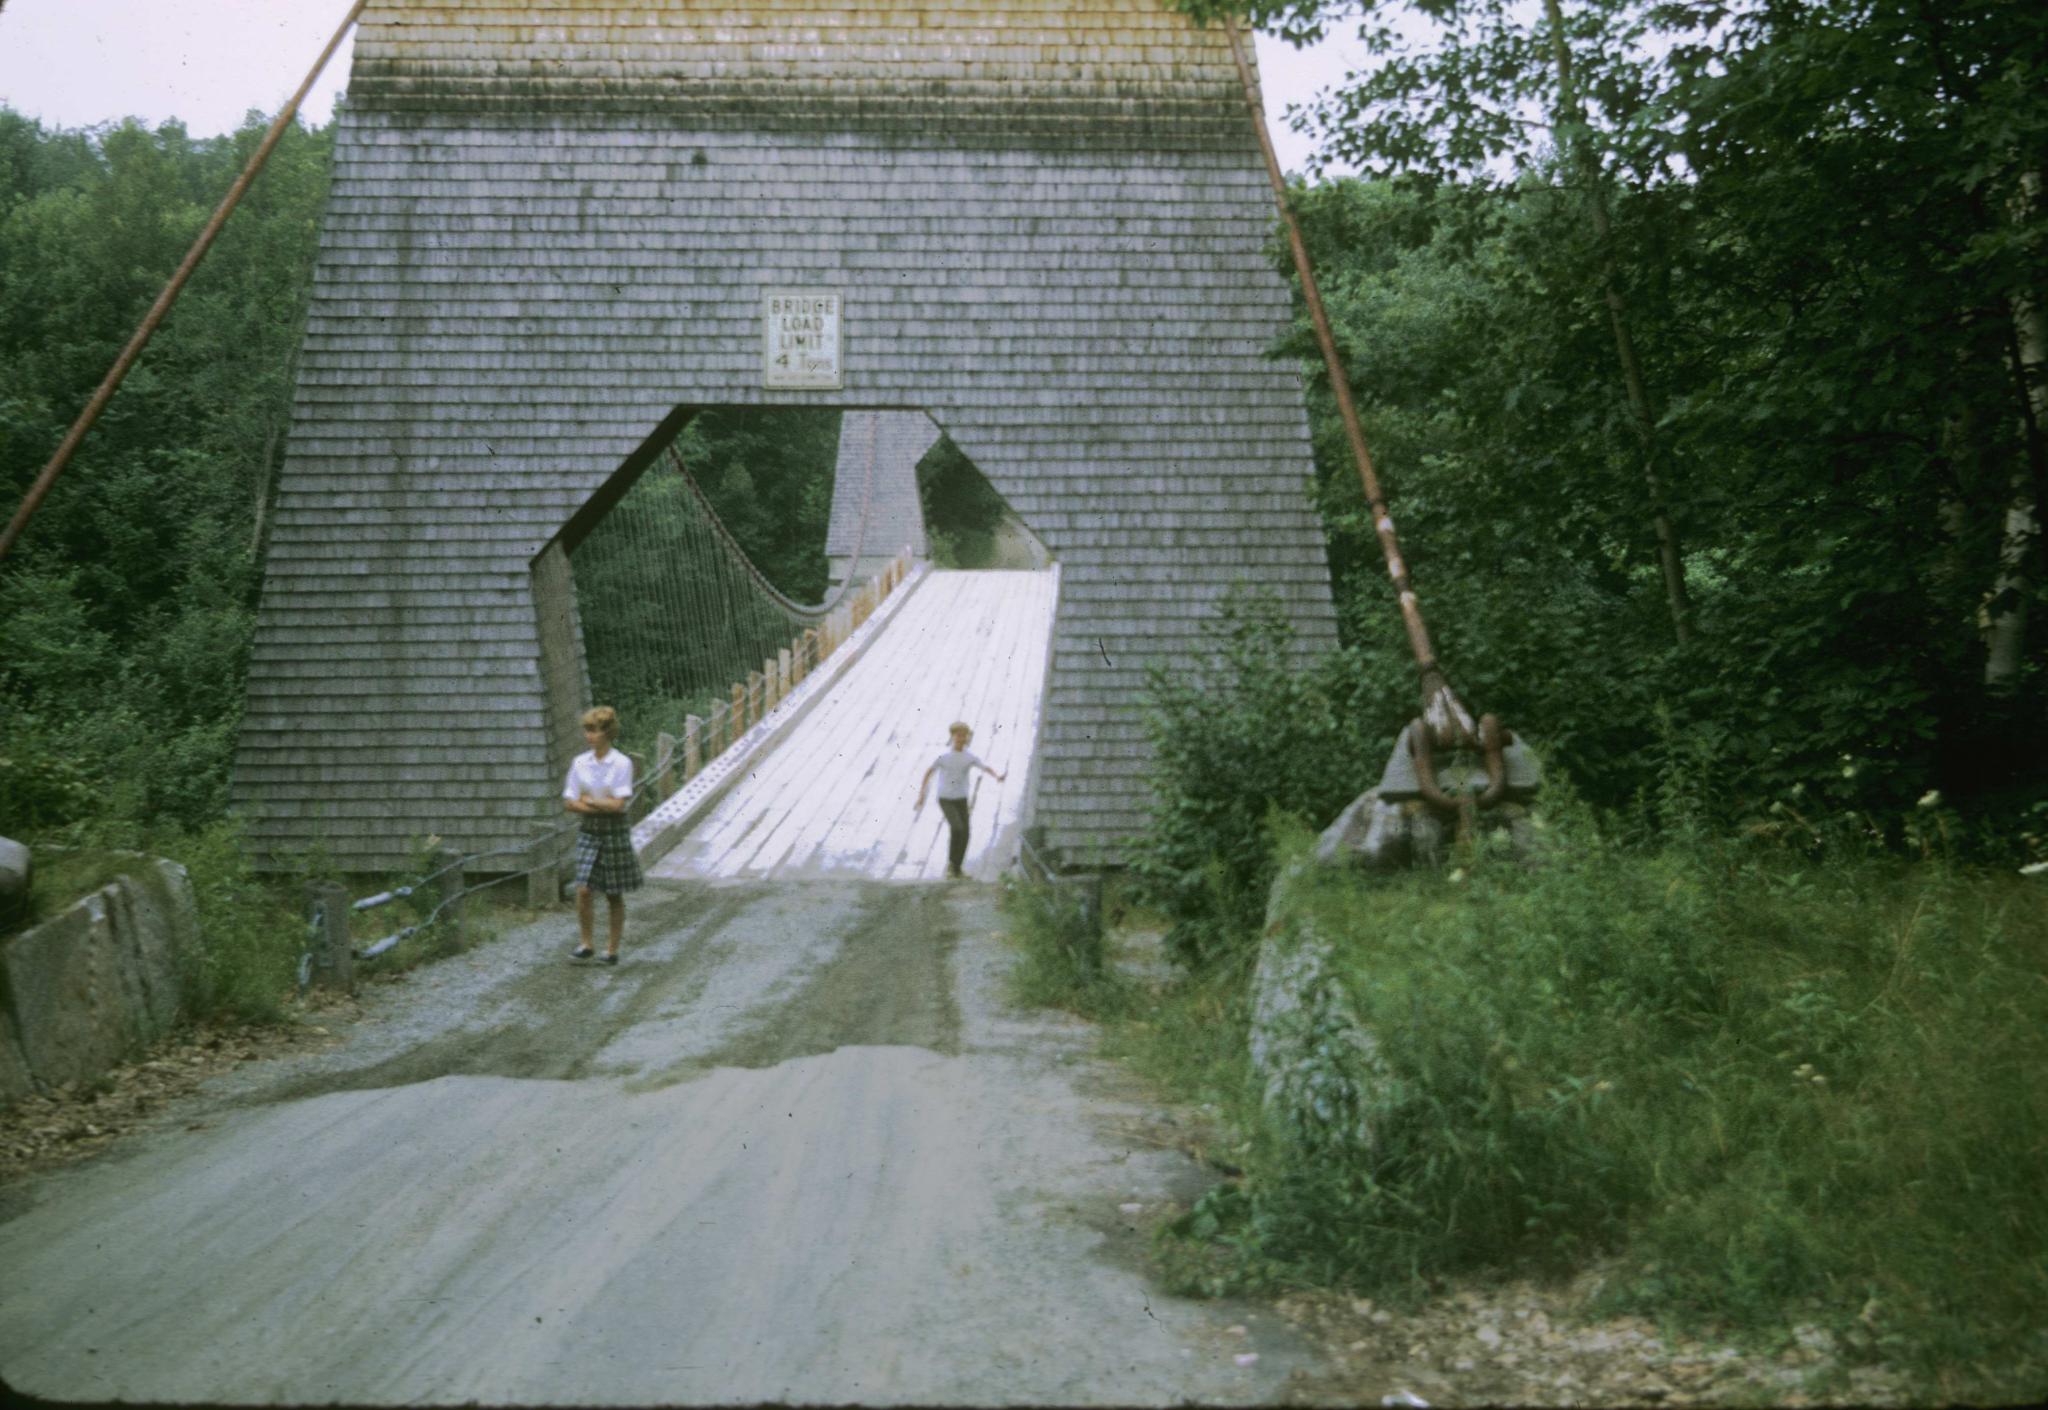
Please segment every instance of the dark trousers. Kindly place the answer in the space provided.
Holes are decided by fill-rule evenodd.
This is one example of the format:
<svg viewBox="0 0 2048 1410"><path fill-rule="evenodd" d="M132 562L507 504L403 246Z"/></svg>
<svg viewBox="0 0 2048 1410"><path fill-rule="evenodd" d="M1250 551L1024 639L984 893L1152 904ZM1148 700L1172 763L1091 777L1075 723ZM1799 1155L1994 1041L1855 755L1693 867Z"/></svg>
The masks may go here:
<svg viewBox="0 0 2048 1410"><path fill-rule="evenodd" d="M970 833L969 799L940 798L938 802L950 830L949 849L949 872L960 872L966 854Z"/></svg>

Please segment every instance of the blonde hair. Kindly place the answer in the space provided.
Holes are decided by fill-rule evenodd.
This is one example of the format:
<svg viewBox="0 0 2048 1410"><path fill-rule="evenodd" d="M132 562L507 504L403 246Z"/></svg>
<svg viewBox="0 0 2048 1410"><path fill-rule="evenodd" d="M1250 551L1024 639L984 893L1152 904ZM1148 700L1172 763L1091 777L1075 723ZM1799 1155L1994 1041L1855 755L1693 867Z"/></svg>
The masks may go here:
<svg viewBox="0 0 2048 1410"><path fill-rule="evenodd" d="M971 738L973 733L971 726L961 721L956 721L950 725L947 732L949 737L953 735L964 733Z"/></svg>
<svg viewBox="0 0 2048 1410"><path fill-rule="evenodd" d="M608 740L616 740L619 730L619 721L617 713L612 706L598 706L587 710L581 716L581 725L585 730L594 728L602 731Z"/></svg>

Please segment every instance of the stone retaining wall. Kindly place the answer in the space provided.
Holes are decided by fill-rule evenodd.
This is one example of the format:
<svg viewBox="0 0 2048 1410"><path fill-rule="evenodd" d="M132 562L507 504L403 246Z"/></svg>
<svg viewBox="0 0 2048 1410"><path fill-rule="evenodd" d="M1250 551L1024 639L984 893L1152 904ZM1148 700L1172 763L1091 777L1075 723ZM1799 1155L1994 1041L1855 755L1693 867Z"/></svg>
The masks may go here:
<svg viewBox="0 0 2048 1410"><path fill-rule="evenodd" d="M161 1037L177 1019L181 998L180 967L198 941L197 909L186 869L171 861L137 857L135 868L48 921L0 943L0 1106L10 1105L28 1095L96 1077Z"/></svg>

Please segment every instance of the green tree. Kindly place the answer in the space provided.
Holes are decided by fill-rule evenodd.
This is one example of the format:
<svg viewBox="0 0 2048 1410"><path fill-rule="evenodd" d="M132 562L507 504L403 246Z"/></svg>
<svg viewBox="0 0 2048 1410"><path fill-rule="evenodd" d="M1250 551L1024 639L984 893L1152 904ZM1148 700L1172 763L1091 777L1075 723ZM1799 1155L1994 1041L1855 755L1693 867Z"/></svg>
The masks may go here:
<svg viewBox="0 0 2048 1410"><path fill-rule="evenodd" d="M777 588L799 602L819 602L828 590L825 546L838 448L840 414L830 408L724 408L703 412L680 435L677 448L738 543Z"/></svg>
<svg viewBox="0 0 2048 1410"><path fill-rule="evenodd" d="M2048 17L2004 0L1834 0L1746 5L1548 4L1540 15L1494 3L1418 0L1363 7L1371 67L1300 114L1336 156L1391 184L1336 183L1296 193L1439 645L1471 694L1551 742L1609 803L1647 785L1659 711L1695 746L1721 751L1736 799L1821 781L1840 803L1888 808L1932 785L2016 802L2037 788L2043 653L2024 633L2040 594L2042 210ZM1327 502L1350 624L1369 653L1392 619L1352 502L1338 489ZM1268 26L1312 33L1350 7L1302 2L1252 7ZM1700 641L1677 651L1648 631L1652 593L1699 623ZM1689 602L1676 595L1654 519L1667 511ZM1317 415L1325 482L1336 481L1326 399ZM1402 12L1432 22L1435 42L1412 42L1393 20ZM1643 468L1677 467L1647 503Z"/></svg>
<svg viewBox="0 0 2048 1410"><path fill-rule="evenodd" d="M291 128L164 325L0 571L0 730L8 757L57 753L75 758L95 781L91 806L119 816L201 822L222 812L260 576L261 523L287 429L294 359L301 335L329 169L329 133ZM10 512L84 404L268 126L257 113L230 137L195 141L175 122L151 130L131 121L83 131L54 131L0 109L0 479Z"/></svg>
<svg viewBox="0 0 2048 1410"><path fill-rule="evenodd" d="M949 436L941 436L915 467L921 504L936 561L947 567L986 563L993 538L1008 509L1003 499Z"/></svg>

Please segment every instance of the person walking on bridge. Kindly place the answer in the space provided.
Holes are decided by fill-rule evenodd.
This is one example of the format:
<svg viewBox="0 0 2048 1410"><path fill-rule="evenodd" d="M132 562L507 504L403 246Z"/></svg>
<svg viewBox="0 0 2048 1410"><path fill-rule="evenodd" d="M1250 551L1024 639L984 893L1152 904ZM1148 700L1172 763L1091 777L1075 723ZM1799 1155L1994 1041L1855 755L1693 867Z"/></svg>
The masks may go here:
<svg viewBox="0 0 2048 1410"><path fill-rule="evenodd" d="M969 781L973 770L977 768L1002 783L1007 773L997 773L967 749L972 737L972 729L965 722L955 722L949 728L951 749L937 756L922 778L914 811L922 809L933 772L940 775L938 801L949 828L949 861L946 876L951 879L960 878L970 835L970 802Z"/></svg>
<svg viewBox="0 0 2048 1410"><path fill-rule="evenodd" d="M626 811L634 786L632 759L614 747L619 730L618 713L608 705L587 710L581 718L582 732L591 749L574 759L563 788L564 810L581 816L575 855L575 880L580 943L572 958L582 960L593 958L594 890L604 890L608 904L608 949L602 960L617 965L625 915L625 893L642 886L642 875L634 853Z"/></svg>

